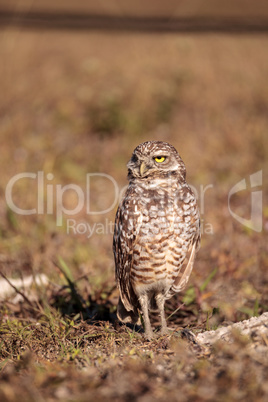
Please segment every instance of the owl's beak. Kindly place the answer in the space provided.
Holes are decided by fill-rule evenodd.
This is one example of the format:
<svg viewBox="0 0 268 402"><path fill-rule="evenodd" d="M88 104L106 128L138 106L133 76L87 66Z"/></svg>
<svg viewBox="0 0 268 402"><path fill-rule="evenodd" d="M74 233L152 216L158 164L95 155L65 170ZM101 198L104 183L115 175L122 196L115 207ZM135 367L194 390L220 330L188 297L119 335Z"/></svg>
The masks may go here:
<svg viewBox="0 0 268 402"><path fill-rule="evenodd" d="M146 162L142 162L140 165L140 175L143 176L145 172L146 172L150 169L149 168L145 163Z"/></svg>

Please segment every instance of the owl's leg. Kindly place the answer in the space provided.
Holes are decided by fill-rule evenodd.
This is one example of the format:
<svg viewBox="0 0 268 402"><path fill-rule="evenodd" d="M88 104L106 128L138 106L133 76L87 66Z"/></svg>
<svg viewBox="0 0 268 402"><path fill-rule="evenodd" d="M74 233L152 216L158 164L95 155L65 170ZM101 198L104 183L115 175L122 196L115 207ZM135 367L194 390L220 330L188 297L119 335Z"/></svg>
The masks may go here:
<svg viewBox="0 0 268 402"><path fill-rule="evenodd" d="M153 337L153 333L149 317L149 305L148 296L145 292L145 294L139 296L139 300L143 316L144 323L145 327L145 336L147 340L151 340Z"/></svg>
<svg viewBox="0 0 268 402"><path fill-rule="evenodd" d="M165 299L163 294L157 294L156 297L156 303L159 310L159 312L161 323L161 332L160 330L161 335L163 335L167 333L168 331L166 322L164 309Z"/></svg>

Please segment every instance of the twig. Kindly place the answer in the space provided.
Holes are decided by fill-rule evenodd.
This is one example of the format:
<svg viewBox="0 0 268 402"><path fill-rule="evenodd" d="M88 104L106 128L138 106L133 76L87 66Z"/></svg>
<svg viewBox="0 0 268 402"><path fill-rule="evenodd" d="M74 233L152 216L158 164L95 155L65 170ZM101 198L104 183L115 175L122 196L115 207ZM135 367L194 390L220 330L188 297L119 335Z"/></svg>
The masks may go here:
<svg viewBox="0 0 268 402"><path fill-rule="evenodd" d="M9 279L0 271L0 274L8 283L15 291L16 293L21 295L26 302L33 308L34 307L32 303L24 293L20 291L17 287L13 285Z"/></svg>
<svg viewBox="0 0 268 402"><path fill-rule="evenodd" d="M167 319L168 320L182 308L185 304L186 303L182 303L179 307L168 316Z"/></svg>

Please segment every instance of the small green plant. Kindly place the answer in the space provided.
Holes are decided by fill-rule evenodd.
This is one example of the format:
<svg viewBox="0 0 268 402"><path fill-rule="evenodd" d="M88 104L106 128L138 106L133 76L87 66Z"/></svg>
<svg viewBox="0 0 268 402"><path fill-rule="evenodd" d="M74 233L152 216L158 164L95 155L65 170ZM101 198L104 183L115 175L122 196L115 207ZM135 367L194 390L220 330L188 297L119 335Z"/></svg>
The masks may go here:
<svg viewBox="0 0 268 402"><path fill-rule="evenodd" d="M194 286L190 286L186 291L183 299L183 303L187 306L196 302L197 298L197 294L196 290ZM199 288L199 292L202 294L204 292L208 285L216 274L218 270L217 266L208 276L200 286Z"/></svg>

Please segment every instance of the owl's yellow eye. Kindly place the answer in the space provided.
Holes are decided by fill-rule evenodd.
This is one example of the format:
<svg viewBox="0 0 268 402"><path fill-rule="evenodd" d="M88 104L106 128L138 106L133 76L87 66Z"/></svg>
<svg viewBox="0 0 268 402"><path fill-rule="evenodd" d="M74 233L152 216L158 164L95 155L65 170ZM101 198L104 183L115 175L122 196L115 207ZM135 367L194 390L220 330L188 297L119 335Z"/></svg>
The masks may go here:
<svg viewBox="0 0 268 402"><path fill-rule="evenodd" d="M163 156L159 156L154 158L156 162L161 163L165 161L166 159L167 158Z"/></svg>

